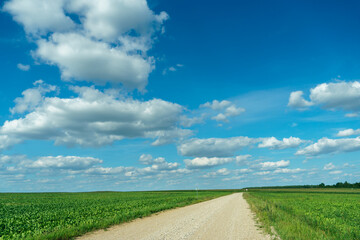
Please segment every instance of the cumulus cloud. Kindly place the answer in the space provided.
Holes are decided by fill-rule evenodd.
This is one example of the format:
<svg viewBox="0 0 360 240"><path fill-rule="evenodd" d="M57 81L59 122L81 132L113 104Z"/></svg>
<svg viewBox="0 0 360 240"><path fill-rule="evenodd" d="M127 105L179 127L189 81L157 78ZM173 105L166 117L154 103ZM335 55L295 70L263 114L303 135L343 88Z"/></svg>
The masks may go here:
<svg viewBox="0 0 360 240"><path fill-rule="evenodd" d="M112 167L105 167L101 166L102 160L91 157L67 156L43 156L33 160L29 159L25 156L21 155L17 156L4 155L0 155L0 176L4 174L11 175L21 174L23 176L29 176L33 174L51 176L68 176L72 177L89 176L93 177L98 176L128 179L138 179L142 178L170 176L187 174L191 172L191 170L178 168L180 164L176 163L166 162L164 158L160 157L153 159L150 154L151 161L146 163L147 166L142 168L118 166ZM149 156L143 155L139 158L149 158Z"/></svg>
<svg viewBox="0 0 360 240"><path fill-rule="evenodd" d="M214 100L211 102L207 102L204 104L200 105L200 107L205 107L210 108L214 110L222 110L231 105L231 102L226 100L218 101L219 100Z"/></svg>
<svg viewBox="0 0 360 240"><path fill-rule="evenodd" d="M38 49L34 52L36 56L47 61L50 64L59 66L62 78L66 80L76 79L90 81L102 85L107 82L116 83L121 83L130 88L137 88L141 90L147 85L147 79L149 74L153 68L153 58L145 58L139 55L129 54L120 48L115 48L104 42L95 41L80 34L74 33L54 33L48 41L43 39L38 41Z"/></svg>
<svg viewBox="0 0 360 240"><path fill-rule="evenodd" d="M35 168L57 169L79 170L82 170L87 169L92 166L96 164L102 163L103 161L99 159L90 157L68 156L44 156L46 157L41 157L35 161L30 164L26 165L26 167Z"/></svg>
<svg viewBox="0 0 360 240"><path fill-rule="evenodd" d="M232 176L234 177L223 178L222 181L231 181L243 179L245 176Z"/></svg>
<svg viewBox="0 0 360 240"><path fill-rule="evenodd" d="M180 124L185 127L190 127L196 124L199 124L204 122L205 115L203 113L201 116L197 117L193 117L181 116L180 122L181 120Z"/></svg>
<svg viewBox="0 0 360 240"><path fill-rule="evenodd" d="M5 2L3 9L11 14L16 22L20 23L24 28L27 33L35 35L43 35L48 32L52 32L59 31L59 32L71 30L71 29L75 28L75 24L70 17L65 15L64 8L65 0L54 0L50 1L44 0L13 0Z"/></svg>
<svg viewBox="0 0 360 240"><path fill-rule="evenodd" d="M168 170L175 169L179 167L179 164L177 163L169 163L165 161L165 158L161 157L155 158L155 159L149 154L142 154L139 159L139 161L143 164L147 165L151 165L151 169L160 170Z"/></svg>
<svg viewBox="0 0 360 240"><path fill-rule="evenodd" d="M114 41L122 35L131 31L132 30L141 35L144 36L151 34L156 30L160 30L161 26L169 17L166 12L162 12L158 15L154 14L149 8L146 0L113 0L93 1L71 0L66 7L67 10L75 13L82 17L81 19L84 29L92 36L99 39L110 41Z"/></svg>
<svg viewBox="0 0 360 240"><path fill-rule="evenodd" d="M129 88L136 88L142 91L146 87L149 74L154 68L154 58L147 56L147 52L153 45L155 33L163 31L163 23L170 17L164 12L157 14L150 10L145 0L105 0L101 1L65 0L56 0L52 1L40 0L29 1L25 0L10 0L5 3L3 10L9 12L17 22L24 26L25 31L35 39L38 47L33 53L34 57L38 58L49 64L59 66L63 80L91 81L97 84L112 83L120 83Z"/></svg>
<svg viewBox="0 0 360 240"><path fill-rule="evenodd" d="M342 110L356 112L360 111L360 82L356 81L351 82L339 81L340 82L328 83L323 83L318 85L314 88L310 89L310 101L304 100L302 96L304 92L300 91L292 92L290 96L289 102L288 106L296 108L304 108L308 107L312 105L319 105L325 109L332 110Z"/></svg>
<svg viewBox="0 0 360 240"><path fill-rule="evenodd" d="M153 162L153 158L152 155L148 154L142 154L139 159L139 162L143 164L148 165L152 163Z"/></svg>
<svg viewBox="0 0 360 240"><path fill-rule="evenodd" d="M36 87L28 89L22 92L23 97L16 98L14 101L16 105L12 109L11 107L10 111L12 114L19 113L23 113L28 111L32 111L34 109L41 103L44 98L44 95L47 93L52 92L57 90L57 87L55 86L44 83L42 80L38 80L32 84Z"/></svg>
<svg viewBox="0 0 360 240"><path fill-rule="evenodd" d="M212 167L226 164L234 161L236 159L234 158L228 158L210 157L212 158L206 157L197 157L199 158L189 159L185 159L184 161L187 168L191 169L204 168L208 168Z"/></svg>
<svg viewBox="0 0 360 240"><path fill-rule="evenodd" d="M346 116L344 117L352 118L360 116L357 114L359 113L348 113L344 115Z"/></svg>
<svg viewBox="0 0 360 240"><path fill-rule="evenodd" d="M71 88L79 97L70 98L47 97L31 112L20 118L6 121L0 128L1 147L5 148L15 143L30 139L54 140L56 145L63 145L100 146L110 144L117 140L127 138L148 137L150 136L155 138L159 136L159 132L174 131L176 127L182 108L180 105L164 101L159 99L155 99L143 102L131 99L127 99L112 93L102 92L93 88L85 87L73 87ZM165 134L169 141L170 136Z"/></svg>
<svg viewBox="0 0 360 240"><path fill-rule="evenodd" d="M303 172L306 170L298 168L294 169L282 168L284 169L278 169L274 171L275 174L280 173L289 173L291 174Z"/></svg>
<svg viewBox="0 0 360 240"><path fill-rule="evenodd" d="M321 104L324 108L331 109L342 109L347 110L356 111L360 110L360 84L357 80L353 82L345 82L329 83L325 83L321 84L310 90L310 96L311 100L317 104Z"/></svg>
<svg viewBox="0 0 360 240"><path fill-rule="evenodd" d="M252 157L252 156L248 154L246 155L242 155L236 156L236 160L235 158L237 164L239 165L246 164L248 160Z"/></svg>
<svg viewBox="0 0 360 240"><path fill-rule="evenodd" d="M298 146L305 141L295 137L285 138L278 140L274 137L264 138L251 138L243 136L238 137L224 138L214 138L202 139L194 138L183 142L177 147L180 154L184 156L201 157L226 157L233 156L235 152L242 149L242 148L251 146L257 143L259 148L282 149L299 147Z"/></svg>
<svg viewBox="0 0 360 240"><path fill-rule="evenodd" d="M323 169L326 170L331 170L335 168L334 164L330 162L331 163L325 164Z"/></svg>
<svg viewBox="0 0 360 240"><path fill-rule="evenodd" d="M204 104L200 105L201 108L209 108L217 112L221 111L221 112L210 118L214 120L217 121L228 122L228 118L237 116L246 111L244 110L246 109L237 106L231 102L226 100L218 101L219 100L214 100L211 102L207 102Z"/></svg>
<svg viewBox="0 0 360 240"><path fill-rule="evenodd" d="M151 177L155 176L162 177L166 175L182 174L186 174L192 171L185 169L179 169L180 164L175 162L167 162L164 157L159 157L154 159L150 154L142 154L139 159L140 162L148 166L143 168L129 167L124 167L122 166L105 168L103 167L96 167L88 169L85 173L91 175L120 175L127 178L132 178L132 179L136 178L145 177Z"/></svg>
<svg viewBox="0 0 360 240"><path fill-rule="evenodd" d="M257 172L253 173L253 175L257 175L261 176L270 174L272 172L268 171L260 171L262 172Z"/></svg>
<svg viewBox="0 0 360 240"><path fill-rule="evenodd" d="M230 172L227 168L223 168L216 171L212 172L209 172L202 176L205 178L210 178L220 176L225 176L230 174Z"/></svg>
<svg viewBox="0 0 360 240"><path fill-rule="evenodd" d="M162 71L162 74L165 75L169 72L175 72L177 71L185 65L181 64L175 64L177 65L166 68Z"/></svg>
<svg viewBox="0 0 360 240"><path fill-rule="evenodd" d="M296 137L284 138L282 140L278 140L274 137L271 137L267 138L262 138L261 141L258 146L260 148L281 149L292 148L298 147L300 144L304 142L304 140L300 140L302 139Z"/></svg>
<svg viewBox="0 0 360 240"><path fill-rule="evenodd" d="M188 129L174 128L175 129L163 131L165 130L163 130L150 132L146 134L147 137L152 138L156 138L156 140L151 144L154 146L159 146L176 142L177 141L181 141L184 139L193 135L193 131Z"/></svg>
<svg viewBox="0 0 360 240"><path fill-rule="evenodd" d="M225 109L225 115L228 117L232 117L237 116L246 111L245 110L244 108L237 107L234 105L233 105L229 106L229 107Z"/></svg>
<svg viewBox="0 0 360 240"><path fill-rule="evenodd" d="M30 65L26 65L19 63L17 64L17 68L23 71L29 71L30 69Z"/></svg>
<svg viewBox="0 0 360 240"><path fill-rule="evenodd" d="M227 117L222 113L220 113L217 115L212 117L211 119L218 121L227 121Z"/></svg>
<svg viewBox="0 0 360 240"><path fill-rule="evenodd" d="M346 130L339 131L337 134L338 137L346 137L354 135L360 135L360 129L344 129Z"/></svg>
<svg viewBox="0 0 360 240"><path fill-rule="evenodd" d="M286 160L279 160L281 161L273 162L265 162L259 163L259 166L262 170L273 169L286 167L290 165L290 161L289 160L285 161Z"/></svg>
<svg viewBox="0 0 360 240"><path fill-rule="evenodd" d="M247 137L239 136L241 137L223 138L214 138L202 139L194 138L186 141L182 143L178 146L178 150L180 154L184 156L199 157L226 157L233 156L235 151L237 151L254 143L256 140Z"/></svg>
<svg viewBox="0 0 360 240"><path fill-rule="evenodd" d="M354 138L332 139L331 139L324 137L315 143L297 151L295 155L304 155L315 156L323 154L335 153L348 152L356 151L360 150L360 137Z"/></svg>
<svg viewBox="0 0 360 240"><path fill-rule="evenodd" d="M288 101L288 106L291 107L305 110L307 108L312 105L314 104L308 101L303 98L303 91L295 91L290 94L289 103Z"/></svg>
<svg viewBox="0 0 360 240"><path fill-rule="evenodd" d="M7 135L2 135L0 132L0 150L5 149L7 149L23 141L22 140L22 139L11 137Z"/></svg>

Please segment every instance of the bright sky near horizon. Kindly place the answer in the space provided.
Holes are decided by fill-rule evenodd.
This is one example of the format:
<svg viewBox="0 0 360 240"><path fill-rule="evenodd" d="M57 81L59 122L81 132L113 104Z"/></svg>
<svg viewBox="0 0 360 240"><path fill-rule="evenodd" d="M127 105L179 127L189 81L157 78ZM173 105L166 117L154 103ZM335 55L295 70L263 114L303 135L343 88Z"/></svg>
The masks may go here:
<svg viewBox="0 0 360 240"><path fill-rule="evenodd" d="M0 192L56 191L137 190L236 188L256 186L295 185L359 181L360 173L360 26L360 1L265 1L224 1L106 0L8 0L2 2L0 16L1 81L0 92Z"/></svg>

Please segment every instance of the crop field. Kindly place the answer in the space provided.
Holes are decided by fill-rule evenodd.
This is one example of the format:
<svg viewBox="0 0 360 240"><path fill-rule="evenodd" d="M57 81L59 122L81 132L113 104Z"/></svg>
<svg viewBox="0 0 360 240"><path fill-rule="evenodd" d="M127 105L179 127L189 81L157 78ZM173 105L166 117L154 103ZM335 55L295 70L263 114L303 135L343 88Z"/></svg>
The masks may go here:
<svg viewBox="0 0 360 240"><path fill-rule="evenodd" d="M265 189L254 189L244 194L244 196L257 216L259 221L261 222L269 233L272 232L271 225L282 240L290 239L332 239L343 240L360 239L360 196L359 191L348 189L340 190L342 189L324 189L324 191L320 189Z"/></svg>
<svg viewBox="0 0 360 240"><path fill-rule="evenodd" d="M173 192L104 192L82 193L4 193L0 194L0 239L70 239L95 229L105 228L109 226L141 217L147 216L153 213L168 209L187 205L221 196L231 193L233 191L200 191L197 193L193 191L175 191Z"/></svg>

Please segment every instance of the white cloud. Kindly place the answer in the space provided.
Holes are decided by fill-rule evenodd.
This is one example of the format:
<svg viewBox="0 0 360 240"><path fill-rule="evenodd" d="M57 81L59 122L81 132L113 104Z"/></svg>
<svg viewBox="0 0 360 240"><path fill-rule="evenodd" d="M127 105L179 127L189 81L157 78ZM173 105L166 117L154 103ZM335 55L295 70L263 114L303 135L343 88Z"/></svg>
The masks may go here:
<svg viewBox="0 0 360 240"><path fill-rule="evenodd" d="M154 67L152 57L145 58L139 55L133 54L129 54L120 48L115 48L106 43L93 40L76 33L69 33L63 34L56 33L48 40L43 39L38 41L38 48L34 54L44 60L53 65L58 65L61 71L61 75L63 79L68 80L72 79L89 81L100 84L105 84L106 82L117 83L121 83L130 88L137 88L142 91L147 84L147 80L148 76Z"/></svg>
<svg viewBox="0 0 360 240"><path fill-rule="evenodd" d="M282 169L278 169L274 171L275 174L280 173L288 173L292 174L302 172L306 170L298 168L294 169L290 169L284 168Z"/></svg>
<svg viewBox="0 0 360 240"><path fill-rule="evenodd" d="M180 105L164 101L159 99L155 99L144 102L131 99L125 99L110 92L104 93L93 88L83 87L72 87L71 89L80 96L73 98L46 97L34 110L23 117L18 119L6 121L0 128L0 138L5 141L1 143L0 147L5 148L12 144L31 139L54 140L56 145L65 145L98 146L110 144L117 140L125 138L150 137L155 137L159 136L159 132L174 131L183 108ZM165 134L169 142L170 136Z"/></svg>
<svg viewBox="0 0 360 240"><path fill-rule="evenodd" d="M231 177L222 179L222 181L228 181L239 180L244 178L244 176L235 176Z"/></svg>
<svg viewBox="0 0 360 240"><path fill-rule="evenodd" d="M143 164L148 165L152 163L153 162L153 158L152 155L148 154L142 154L139 159L139 161Z"/></svg>
<svg viewBox="0 0 360 240"><path fill-rule="evenodd" d="M118 166L114 167L104 167L100 165L103 161L99 159L91 157L67 156L46 156L40 157L35 160L30 160L25 156L18 156L0 155L0 177L5 174L15 176L16 174L24 176L30 176L35 174L38 176L44 175L49 177L54 176L82 177L86 176L92 178L96 176L109 177L108 179L129 179L138 180L142 178L158 177L156 178L176 176L191 173L191 170L185 169L179 169L179 163L174 163L166 162L164 158L160 157L153 159L150 155L151 159L147 167L142 168ZM143 159L149 156L143 155Z"/></svg>
<svg viewBox="0 0 360 240"><path fill-rule="evenodd" d="M197 157L199 158L190 159L186 159L184 160L185 164L188 169L204 168L208 168L212 167L226 164L234 161L236 159L234 158L224 158L214 157L210 158L206 157Z"/></svg>
<svg viewBox="0 0 360 240"><path fill-rule="evenodd" d="M303 93L302 91L292 92L290 96L289 103L288 105L295 108L303 108L308 107L312 105L319 105L326 109L333 110L337 109L356 112L360 111L360 82L356 81L351 82L339 81L340 82L318 84L315 88L310 89L310 102L303 99L302 95ZM355 115L348 115L352 117Z"/></svg>
<svg viewBox="0 0 360 240"><path fill-rule="evenodd" d="M26 65L19 63L17 65L18 69L22 70L23 71L29 71L30 69L30 65Z"/></svg>
<svg viewBox="0 0 360 240"><path fill-rule="evenodd" d="M154 146L159 146L176 142L177 141L181 141L184 139L193 135L193 131L188 129L173 128L175 129L167 130L154 131L146 134L147 137L152 138L156 138L156 140L151 144Z"/></svg>
<svg viewBox="0 0 360 240"><path fill-rule="evenodd" d="M185 116L181 116L180 122L181 120L180 124L185 127L190 127L196 124L199 124L204 122L205 115L204 114L198 117L190 117L190 118Z"/></svg>
<svg viewBox="0 0 360 240"><path fill-rule="evenodd" d="M181 64L176 64L175 66L171 66L167 68L163 69L162 74L165 75L169 72L175 72L177 71L185 65Z"/></svg>
<svg viewBox="0 0 360 240"><path fill-rule="evenodd" d="M286 167L290 165L290 161L289 160L285 161L286 160L279 160L281 161L273 162L265 162L259 163L259 166L262 170L273 169Z"/></svg>
<svg viewBox="0 0 360 240"><path fill-rule="evenodd" d="M354 135L360 135L360 129L344 129L346 130L339 131L337 134L338 137L346 137Z"/></svg>
<svg viewBox="0 0 360 240"><path fill-rule="evenodd" d="M22 140L20 139L16 139L18 138L11 137L7 135L2 135L0 132L0 150L5 149L7 149L11 147L16 144L20 143Z"/></svg>
<svg viewBox="0 0 360 240"><path fill-rule="evenodd" d="M55 0L51 1L41 0L11 0L5 3L3 9L13 15L15 21L23 25L26 32L36 40L38 48L33 52L33 56L43 60L47 63L59 66L63 80L91 81L98 84L113 83L120 83L130 88L137 88L142 92L147 84L148 76L154 68L154 58L147 55L147 51L152 47L156 33L163 31L163 24L169 17L164 11L157 15L148 8L146 0L107 0L97 1L91 0L87 1L81 0Z"/></svg>
<svg viewBox="0 0 360 240"><path fill-rule="evenodd" d="M278 140L274 137L270 137L268 138L261 138L261 143L257 146L260 148L280 149L293 148L297 147L302 143L305 141L300 139L296 137L284 138L282 140Z"/></svg>
<svg viewBox="0 0 360 240"><path fill-rule="evenodd" d="M220 176L225 176L230 174L230 172L227 168L224 168L220 169L216 171L212 172L209 172L202 176L205 178L208 178Z"/></svg>
<svg viewBox="0 0 360 240"><path fill-rule="evenodd" d="M88 169L84 171L85 174L92 175L125 175L127 171L131 171L135 169L132 167L121 167L123 166L117 167L109 167L105 168L100 166L98 167L93 167Z"/></svg>
<svg viewBox="0 0 360 240"><path fill-rule="evenodd" d="M314 103L323 105L324 108L333 109L338 109L338 108L346 110L356 111L360 110L360 83L356 81L352 82L345 82L329 83L325 83L321 84L310 90L310 98Z"/></svg>
<svg viewBox="0 0 360 240"><path fill-rule="evenodd" d="M226 122L227 121L227 117L222 113L220 113L217 115L212 117L211 119L218 121L222 121Z"/></svg>
<svg viewBox="0 0 360 240"><path fill-rule="evenodd" d="M244 108L237 107L234 105L232 105L228 107L225 110L225 115L228 117L232 117L237 116L246 111L245 110Z"/></svg>
<svg viewBox="0 0 360 240"><path fill-rule="evenodd" d="M350 152L360 150L360 137L355 138L333 139L329 139L325 137L313 144L297 151L295 155L303 155L316 156L318 155L331 153Z"/></svg>
<svg viewBox="0 0 360 240"><path fill-rule="evenodd" d="M151 165L151 168L149 169L156 170L170 170L175 169L179 167L179 164L177 163L169 163L165 161L165 158L161 157L160 157L153 159L153 157L149 154L142 154L139 159L139 161L143 164L147 165ZM149 168L144 168L147 169Z"/></svg>
<svg viewBox="0 0 360 240"><path fill-rule="evenodd" d="M30 34L36 35L41 34L45 34L48 32L52 32L59 31L57 32L67 31L73 29L75 25L71 18L65 15L63 8L66 0L53 0L49 1L45 0L12 0L5 3L3 9L13 15L14 20L24 26L25 31Z"/></svg>
<svg viewBox="0 0 360 240"><path fill-rule="evenodd" d="M240 165L247 163L247 162L252 156L248 154L246 155L242 155L236 156L236 157L235 159L237 164Z"/></svg>
<svg viewBox="0 0 360 240"><path fill-rule="evenodd" d="M219 100L214 100L211 102L207 102L204 104L200 105L200 108L209 108L217 112L221 111L223 111L210 118L216 121L228 122L228 117L234 117L239 115L244 112L245 112L245 109L237 106L231 102L226 100L218 101Z"/></svg>
<svg viewBox="0 0 360 240"><path fill-rule="evenodd" d="M205 107L210 108L214 110L222 110L231 105L231 102L226 100L218 101L219 100L214 100L211 102L207 102L204 104L200 105L200 107Z"/></svg>
<svg viewBox="0 0 360 240"><path fill-rule="evenodd" d="M311 106L314 104L308 101L303 98L303 92L301 91L295 91L290 94L290 96L288 104L289 107L297 108L301 110L304 110L310 106Z"/></svg>
<svg viewBox="0 0 360 240"><path fill-rule="evenodd" d="M248 146L257 141L247 137L239 136L241 137L223 138L214 138L202 139L194 138L184 142L178 146L178 150L180 154L184 156L201 157L224 157L233 156L234 152L239 150L244 147Z"/></svg>
<svg viewBox="0 0 360 240"><path fill-rule="evenodd" d="M25 167L34 168L59 169L74 170L82 170L87 169L92 166L96 164L102 163L103 161L99 159L90 157L89 157L67 156L44 156L46 157L41 157L39 158L35 161Z"/></svg>
<svg viewBox="0 0 360 240"><path fill-rule="evenodd" d="M328 173L334 175L340 174L343 172L339 170L335 170L337 171L332 171Z"/></svg>
<svg viewBox="0 0 360 240"><path fill-rule="evenodd" d="M257 172L253 173L253 175L257 175L261 176L270 174L272 172L268 171L263 171L261 172Z"/></svg>
<svg viewBox="0 0 360 240"><path fill-rule="evenodd" d="M258 147L261 148L280 149L293 148L298 146L305 141L295 137L285 138L278 140L274 137L264 138L251 138L243 136L238 137L224 138L214 138L202 139L194 138L181 143L177 148L179 153L184 156L201 157L226 157L233 156L235 152L242 149L242 148L250 146L254 144L259 143Z"/></svg>
<svg viewBox="0 0 360 240"><path fill-rule="evenodd" d="M323 169L326 170L331 170L335 168L334 164L330 162L331 163L325 164Z"/></svg>
<svg viewBox="0 0 360 240"><path fill-rule="evenodd" d="M344 117L352 118L360 116L356 113L348 113L344 115L346 116Z"/></svg>
<svg viewBox="0 0 360 240"><path fill-rule="evenodd" d="M164 21L170 17L165 12L161 12L159 15L155 15L149 8L146 0L106 0L98 1L76 0L71 0L66 7L68 11L75 13L82 17L81 20L85 31L95 38L110 41L115 41L120 36L133 30L140 35L147 35L152 34L154 30L159 30Z"/></svg>
<svg viewBox="0 0 360 240"><path fill-rule="evenodd" d="M41 80L39 80L34 82L34 88L31 88L26 90L22 92L23 97L16 98L14 101L16 103L15 107L11 108L10 111L13 114L18 113L22 113L33 110L34 109L39 105L44 98L43 96L47 93L52 92L57 90L57 87L52 85L46 84Z"/></svg>
<svg viewBox="0 0 360 240"><path fill-rule="evenodd" d="M232 171L236 174L244 174L254 171L250 169L236 169Z"/></svg>

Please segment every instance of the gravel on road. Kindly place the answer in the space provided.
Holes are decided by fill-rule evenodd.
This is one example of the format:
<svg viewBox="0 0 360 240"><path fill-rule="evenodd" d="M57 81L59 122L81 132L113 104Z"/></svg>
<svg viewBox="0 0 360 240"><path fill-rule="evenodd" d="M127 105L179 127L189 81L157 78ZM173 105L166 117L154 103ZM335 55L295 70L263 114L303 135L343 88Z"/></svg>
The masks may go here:
<svg viewBox="0 0 360 240"><path fill-rule="evenodd" d="M257 226L254 220L254 216L250 210L248 204L242 196L242 193L236 193L226 196L184 207L166 211L147 217L111 227L106 230L101 230L89 233L78 238L80 240L166 240L188 239L211 240L236 240L240 239L257 240L271 240L270 236L263 233Z"/></svg>

